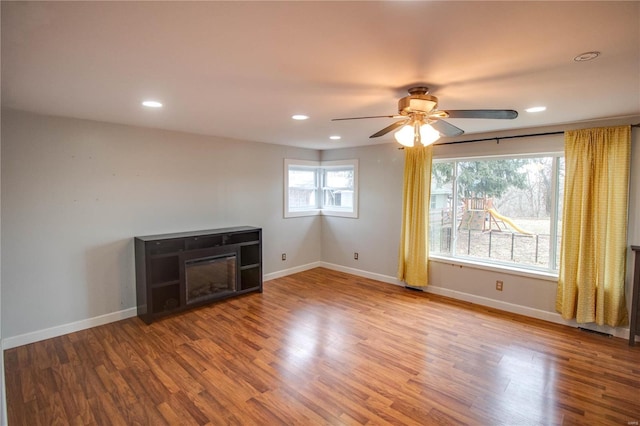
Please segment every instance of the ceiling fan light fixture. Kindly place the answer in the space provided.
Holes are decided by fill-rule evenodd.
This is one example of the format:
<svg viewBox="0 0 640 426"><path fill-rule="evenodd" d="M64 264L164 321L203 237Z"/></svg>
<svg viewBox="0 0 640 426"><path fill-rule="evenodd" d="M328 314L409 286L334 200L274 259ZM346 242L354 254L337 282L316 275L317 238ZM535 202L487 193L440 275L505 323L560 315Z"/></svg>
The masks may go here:
<svg viewBox="0 0 640 426"><path fill-rule="evenodd" d="M395 132L394 136L397 142L406 147L413 147L414 145L415 134L413 124L408 124L401 127L401 129Z"/></svg>
<svg viewBox="0 0 640 426"><path fill-rule="evenodd" d="M420 128L420 140L423 146L427 146L432 144L437 141L440 137L440 133L429 124L423 124Z"/></svg>
<svg viewBox="0 0 640 426"><path fill-rule="evenodd" d="M416 133L415 124L410 123L405 125L393 135L397 142L406 147L412 147L417 143L421 143L424 147L432 144L440 138L440 133L428 124L418 124L420 129Z"/></svg>

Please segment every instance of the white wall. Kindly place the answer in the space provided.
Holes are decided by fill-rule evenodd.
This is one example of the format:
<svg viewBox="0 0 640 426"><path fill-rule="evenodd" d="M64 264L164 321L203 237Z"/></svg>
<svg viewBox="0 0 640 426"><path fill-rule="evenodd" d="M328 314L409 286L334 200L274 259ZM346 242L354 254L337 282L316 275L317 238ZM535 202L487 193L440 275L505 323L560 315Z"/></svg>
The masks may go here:
<svg viewBox="0 0 640 426"><path fill-rule="evenodd" d="M359 219L323 216L322 227L322 261L328 263L366 271L370 273L395 276L397 267L398 251L401 224L404 151L399 149L397 144L385 144L361 148L328 150L322 152L322 161L345 159L359 159ZM354 260L354 252L358 252L360 259Z"/></svg>
<svg viewBox="0 0 640 426"><path fill-rule="evenodd" d="M283 158L319 160L318 151L81 120L46 116L9 110L2 113L1 193L2 309L2 336L7 339L136 307L133 236L243 225L263 227L264 274L320 261L320 217L283 219ZM286 263L279 260L282 252L289 253Z"/></svg>
<svg viewBox="0 0 640 426"><path fill-rule="evenodd" d="M319 152L303 149L41 115L9 110L2 113L1 194L2 309L2 337L19 345L19 337L44 330L119 312L135 315L135 287L132 236L241 225L261 226L264 238L264 274L275 276L320 264L395 283L399 239L404 153L395 143ZM283 159L324 160L359 158L360 215L357 219L323 216L283 219ZM555 321L555 281L432 260L430 271L430 291ZM437 147L434 156L482 155L528 152L533 144L539 152L562 150L562 135ZM640 244L640 217L635 213L640 206L640 130L633 131L629 235L629 244ZM571 128L621 124L616 121L575 126ZM496 278L505 281L504 292L495 292ZM523 131L533 133L558 129L548 128ZM286 252L288 261L282 262L279 255ZM352 259L357 250L360 260Z"/></svg>
<svg viewBox="0 0 640 426"><path fill-rule="evenodd" d="M360 170L360 220L323 217L322 248L322 257L331 267L396 283L397 253L399 242L401 192L404 161L403 151L398 151L396 143L350 149L326 151L321 155L323 160L358 158ZM538 277L476 267L472 265L431 260L429 276L430 285L428 291L510 311L558 322L564 322L555 311L556 280L549 277ZM434 158L440 158L542 152L564 152L563 134L547 136L472 143L468 144L434 146ZM632 131L632 158L629 218L629 245L640 245L640 217L637 213L640 208L640 128ZM629 119L588 123L519 131L519 134L550 132L571 129L635 123L640 122L640 116ZM466 135L456 140L463 140L499 136L500 134L486 135ZM624 335L625 331L615 332L606 327L589 327L618 335ZM495 280L504 280L504 289L501 293L495 290ZM352 260L355 249L360 251L360 261ZM627 285L627 300L630 309L631 286ZM626 282L631 283L632 271L628 268ZM628 265L633 265L630 250ZM506 132L502 135L513 135L517 132Z"/></svg>

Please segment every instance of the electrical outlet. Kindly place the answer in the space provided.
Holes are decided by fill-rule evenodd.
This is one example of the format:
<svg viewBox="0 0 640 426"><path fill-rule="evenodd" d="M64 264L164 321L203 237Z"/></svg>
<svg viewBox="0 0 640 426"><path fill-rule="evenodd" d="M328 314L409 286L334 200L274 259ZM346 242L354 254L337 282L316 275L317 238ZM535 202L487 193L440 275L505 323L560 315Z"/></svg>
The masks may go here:
<svg viewBox="0 0 640 426"><path fill-rule="evenodd" d="M286 261L286 253L282 253L281 257L282 259L282 261Z"/></svg>
<svg viewBox="0 0 640 426"><path fill-rule="evenodd" d="M497 280L496 283L496 290L501 291L503 290L503 281L499 280Z"/></svg>
<svg viewBox="0 0 640 426"><path fill-rule="evenodd" d="M358 260L359 256L360 255L356 252L354 252L354 259L357 260Z"/></svg>

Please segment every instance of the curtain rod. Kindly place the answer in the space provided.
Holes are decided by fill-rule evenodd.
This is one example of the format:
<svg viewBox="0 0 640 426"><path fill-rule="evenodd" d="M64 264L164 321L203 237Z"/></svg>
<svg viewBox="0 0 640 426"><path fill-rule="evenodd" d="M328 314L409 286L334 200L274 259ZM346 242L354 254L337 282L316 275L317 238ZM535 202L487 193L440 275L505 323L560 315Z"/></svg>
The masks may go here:
<svg viewBox="0 0 640 426"><path fill-rule="evenodd" d="M439 143L435 145L461 144L474 142L487 141L494 141L494 140L498 143L502 140L527 137L542 136L561 134L566 133L563 131L553 131L555 132L550 132L529 134L508 136L477 139L461 141L454 141ZM636 124L632 124L631 127L636 128L640 127L640 123Z"/></svg>

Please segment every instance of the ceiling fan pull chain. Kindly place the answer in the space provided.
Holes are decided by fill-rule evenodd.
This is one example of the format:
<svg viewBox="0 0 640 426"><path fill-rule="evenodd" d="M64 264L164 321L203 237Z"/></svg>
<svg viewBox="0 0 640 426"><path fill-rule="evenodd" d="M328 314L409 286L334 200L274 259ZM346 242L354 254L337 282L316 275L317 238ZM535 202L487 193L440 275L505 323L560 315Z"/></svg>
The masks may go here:
<svg viewBox="0 0 640 426"><path fill-rule="evenodd" d="M414 146L418 146L421 142L420 127L420 120L414 120Z"/></svg>

